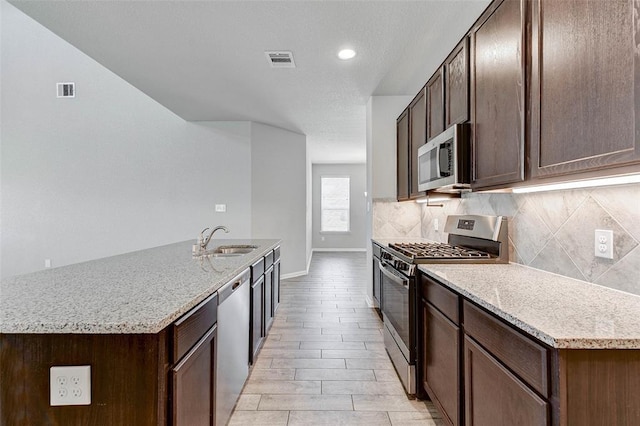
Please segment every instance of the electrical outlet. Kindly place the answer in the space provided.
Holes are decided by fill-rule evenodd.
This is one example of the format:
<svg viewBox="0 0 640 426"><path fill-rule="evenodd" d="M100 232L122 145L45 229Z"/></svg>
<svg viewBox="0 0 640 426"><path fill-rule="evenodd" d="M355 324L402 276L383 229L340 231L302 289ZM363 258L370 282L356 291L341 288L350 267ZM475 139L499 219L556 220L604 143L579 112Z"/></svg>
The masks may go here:
<svg viewBox="0 0 640 426"><path fill-rule="evenodd" d="M226 212L226 204L216 204L215 207L215 212Z"/></svg>
<svg viewBox="0 0 640 426"><path fill-rule="evenodd" d="M50 268L52 266L51 261L51 259L45 259L45 268Z"/></svg>
<svg viewBox="0 0 640 426"><path fill-rule="evenodd" d="M52 366L50 369L50 406L79 405L91 405L91 366L86 366Z"/></svg>
<svg viewBox="0 0 640 426"><path fill-rule="evenodd" d="M594 253L596 257L608 259L613 259L613 230L601 230L595 229L594 248Z"/></svg>
<svg viewBox="0 0 640 426"><path fill-rule="evenodd" d="M433 222L434 230L437 231L439 230L439 221L436 217Z"/></svg>

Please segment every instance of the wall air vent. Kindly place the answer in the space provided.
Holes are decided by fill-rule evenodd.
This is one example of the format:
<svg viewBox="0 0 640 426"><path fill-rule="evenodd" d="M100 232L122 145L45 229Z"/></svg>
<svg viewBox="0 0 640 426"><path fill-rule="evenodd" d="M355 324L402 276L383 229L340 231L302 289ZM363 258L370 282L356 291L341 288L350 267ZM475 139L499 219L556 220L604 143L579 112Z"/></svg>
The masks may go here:
<svg viewBox="0 0 640 426"><path fill-rule="evenodd" d="M288 51L267 51L265 53L272 68L295 68L295 61L294 63L292 52Z"/></svg>
<svg viewBox="0 0 640 426"><path fill-rule="evenodd" d="M75 83L71 82L65 82L61 83L57 83L56 87L57 89L57 97L60 98L74 98L75 96Z"/></svg>

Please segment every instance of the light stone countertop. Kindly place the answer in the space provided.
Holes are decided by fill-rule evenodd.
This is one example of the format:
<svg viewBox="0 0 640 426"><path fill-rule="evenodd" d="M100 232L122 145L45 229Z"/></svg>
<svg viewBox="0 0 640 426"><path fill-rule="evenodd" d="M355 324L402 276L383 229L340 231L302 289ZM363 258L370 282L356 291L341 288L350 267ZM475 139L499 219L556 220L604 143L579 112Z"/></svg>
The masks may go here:
<svg viewBox="0 0 640 426"><path fill-rule="evenodd" d="M424 264L418 268L428 275L534 337L555 348L590 349L618 348L623 349L640 348L640 297L632 294L516 264L468 264L464 265Z"/></svg>
<svg viewBox="0 0 640 426"><path fill-rule="evenodd" d="M8 278L0 281L0 333L63 333L120 334L157 333L202 301L247 268L262 256L280 244L280 240L257 240L253 239L233 240L213 239L209 248L230 244L251 244L259 247L244 256L221 258L192 258L192 240L168 245Z"/></svg>

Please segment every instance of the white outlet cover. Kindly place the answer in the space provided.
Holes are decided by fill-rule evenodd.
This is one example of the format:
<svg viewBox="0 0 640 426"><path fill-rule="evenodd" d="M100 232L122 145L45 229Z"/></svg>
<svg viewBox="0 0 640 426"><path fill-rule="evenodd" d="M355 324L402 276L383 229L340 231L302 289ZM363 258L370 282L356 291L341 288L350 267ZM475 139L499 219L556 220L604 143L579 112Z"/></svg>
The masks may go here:
<svg viewBox="0 0 640 426"><path fill-rule="evenodd" d="M608 259L613 259L613 230L602 230L596 229L594 237L594 253L596 257Z"/></svg>
<svg viewBox="0 0 640 426"><path fill-rule="evenodd" d="M91 405L91 366L86 366L52 366L50 369L50 406L56 406L79 405Z"/></svg>
<svg viewBox="0 0 640 426"><path fill-rule="evenodd" d="M226 204L216 204L215 207L215 211L218 212L226 212Z"/></svg>

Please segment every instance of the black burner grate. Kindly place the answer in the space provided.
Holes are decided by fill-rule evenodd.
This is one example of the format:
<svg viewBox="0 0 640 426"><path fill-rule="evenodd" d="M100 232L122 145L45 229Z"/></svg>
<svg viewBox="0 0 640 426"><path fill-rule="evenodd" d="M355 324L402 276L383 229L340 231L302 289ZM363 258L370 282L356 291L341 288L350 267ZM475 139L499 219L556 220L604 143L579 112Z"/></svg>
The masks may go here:
<svg viewBox="0 0 640 426"><path fill-rule="evenodd" d="M440 258L453 259L479 259L492 257L488 253L459 246L455 246L444 243L393 243L388 245L393 249L410 258L415 259L436 259Z"/></svg>

